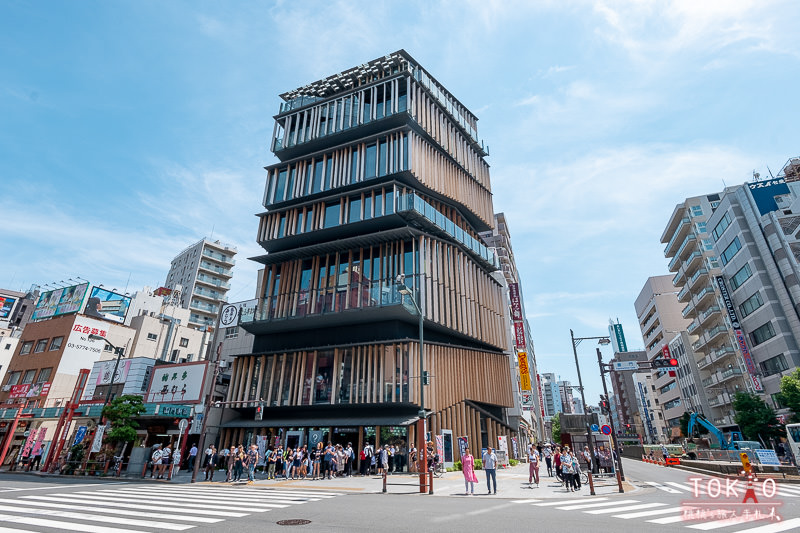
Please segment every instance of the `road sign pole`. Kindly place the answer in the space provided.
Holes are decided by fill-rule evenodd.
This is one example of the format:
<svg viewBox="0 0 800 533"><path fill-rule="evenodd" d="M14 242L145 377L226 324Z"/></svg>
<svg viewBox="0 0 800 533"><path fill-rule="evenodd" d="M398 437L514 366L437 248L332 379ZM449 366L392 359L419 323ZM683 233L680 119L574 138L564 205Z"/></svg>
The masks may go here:
<svg viewBox="0 0 800 533"><path fill-rule="evenodd" d="M615 454L617 455L618 465L616 469L619 492L624 493L622 482L624 479L624 474L622 466L622 459L613 420L613 415L612 417L609 412L609 421L612 432L611 436L614 447ZM600 349L596 348L597 357L605 396L608 400L608 394L605 376L606 370L602 361L602 355Z"/></svg>

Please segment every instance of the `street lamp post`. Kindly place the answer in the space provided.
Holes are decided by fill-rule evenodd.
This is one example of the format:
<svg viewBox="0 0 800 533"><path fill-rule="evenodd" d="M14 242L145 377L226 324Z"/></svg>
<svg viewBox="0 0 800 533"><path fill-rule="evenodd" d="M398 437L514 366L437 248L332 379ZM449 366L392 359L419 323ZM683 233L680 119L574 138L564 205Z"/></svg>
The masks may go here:
<svg viewBox="0 0 800 533"><path fill-rule="evenodd" d="M611 429L611 437L614 447L614 451L617 456L619 465L615 469L620 494L624 492L622 482L624 479L624 474L622 468L622 463L618 440L613 418L609 412L609 422ZM602 361L602 355L600 349L596 347L597 356L601 374L601 379L603 384L603 388L606 401L608 401L608 393L605 378L606 369Z"/></svg>
<svg viewBox="0 0 800 533"><path fill-rule="evenodd" d="M582 384L582 380L577 353L577 345L584 340L598 340L600 344L607 344L611 342L609 336L574 338L574 332L570 329L571 340L578 378L581 398L584 408L584 416L586 419L586 429L587 439L591 461L595 461L594 447L592 440L590 421L586 414L586 404L584 388ZM593 474L590 467L590 472L588 477L590 489L590 495L595 495L593 479Z"/></svg>
<svg viewBox="0 0 800 533"><path fill-rule="evenodd" d="M98 335L90 334L88 338L92 340L101 340L103 341L114 350L114 352L117 356L116 361L113 372L111 376L109 387L103 406L104 407L109 403L114 382L115 377L117 372L120 361L124 353L124 349L121 347L117 347L111 343L104 337Z"/></svg>
<svg viewBox="0 0 800 533"><path fill-rule="evenodd" d="M419 466L418 470L420 474L420 493L425 493L427 466L427 446L425 442L425 429L426 415L424 403L424 356L423 325L424 315L410 288L404 283L405 279L405 275L399 274L396 279L399 293L403 295L407 295L412 303L419 317L419 389L419 393L420 407L418 413L417 430L418 452ZM432 495L432 475L431 480L428 492Z"/></svg>

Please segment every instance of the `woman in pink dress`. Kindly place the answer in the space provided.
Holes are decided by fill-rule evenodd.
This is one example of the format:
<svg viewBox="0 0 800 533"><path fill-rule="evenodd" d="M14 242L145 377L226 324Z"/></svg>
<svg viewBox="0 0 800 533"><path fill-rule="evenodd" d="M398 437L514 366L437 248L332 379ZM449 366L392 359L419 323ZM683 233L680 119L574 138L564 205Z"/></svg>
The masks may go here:
<svg viewBox="0 0 800 533"><path fill-rule="evenodd" d="M471 454L469 448L467 447L463 456L462 457L462 470L465 480L465 489L467 495L474 495L474 484L478 482L477 476L474 471L474 458Z"/></svg>

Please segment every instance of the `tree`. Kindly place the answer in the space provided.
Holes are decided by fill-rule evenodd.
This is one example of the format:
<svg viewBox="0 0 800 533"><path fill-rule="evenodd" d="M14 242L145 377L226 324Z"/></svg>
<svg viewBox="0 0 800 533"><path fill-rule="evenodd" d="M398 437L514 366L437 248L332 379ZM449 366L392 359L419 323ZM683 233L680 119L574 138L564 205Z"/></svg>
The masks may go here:
<svg viewBox="0 0 800 533"><path fill-rule="evenodd" d="M780 385L780 401L793 412L792 421L795 422L800 421L800 368L791 374L782 377Z"/></svg>
<svg viewBox="0 0 800 533"><path fill-rule="evenodd" d="M734 397L733 406L735 413L735 421L739 426L746 439L758 441L761 440L767 441L769 439L776 436L780 433L779 426L774 410L759 397L751 393L737 392Z"/></svg>
<svg viewBox="0 0 800 533"><path fill-rule="evenodd" d="M561 432L560 413L556 413L551 420L551 430L553 442L559 444L561 443Z"/></svg>
<svg viewBox="0 0 800 533"><path fill-rule="evenodd" d="M133 441L136 437L136 430L139 426L135 419L146 410L143 402L142 397L134 395L124 395L115 398L107 405L102 409L102 415L111 422L111 430L107 435L106 439L113 444Z"/></svg>

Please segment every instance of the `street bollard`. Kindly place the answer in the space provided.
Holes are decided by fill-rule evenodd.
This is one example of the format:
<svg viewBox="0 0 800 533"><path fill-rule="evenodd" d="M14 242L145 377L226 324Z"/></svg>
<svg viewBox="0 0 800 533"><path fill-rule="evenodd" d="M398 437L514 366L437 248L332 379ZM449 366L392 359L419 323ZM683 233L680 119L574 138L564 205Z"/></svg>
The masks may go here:
<svg viewBox="0 0 800 533"><path fill-rule="evenodd" d="M382 477L382 483L383 487L382 488L382 492L385 493L387 492L387 475L385 471L384 470Z"/></svg>

